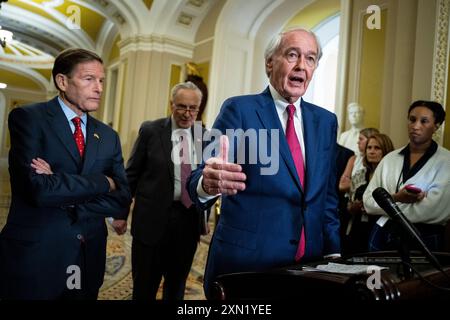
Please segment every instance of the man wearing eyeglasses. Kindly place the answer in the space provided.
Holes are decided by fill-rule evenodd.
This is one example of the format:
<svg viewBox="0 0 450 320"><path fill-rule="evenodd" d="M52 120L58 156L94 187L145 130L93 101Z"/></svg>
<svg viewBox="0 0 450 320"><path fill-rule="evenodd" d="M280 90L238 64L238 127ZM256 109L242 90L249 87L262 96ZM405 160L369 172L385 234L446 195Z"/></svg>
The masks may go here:
<svg viewBox="0 0 450 320"><path fill-rule="evenodd" d="M131 232L133 236L132 251L133 299L140 300L155 300L162 277L164 277L163 300L182 300L184 296L185 284L193 259L205 217L205 211L198 211L189 198L185 186L187 178L200 160L202 143L201 139L193 140L194 132L202 134L203 130L200 124L194 124L203 95L196 85L191 82L176 84L171 90L171 117L144 122L141 127L126 169L131 192L135 200L132 219Z"/></svg>
<svg viewBox="0 0 450 320"><path fill-rule="evenodd" d="M294 29L276 35L265 50L265 68L270 84L261 94L233 97L225 101L213 127L225 134L230 132L256 130L257 144L246 143L246 138L236 135L229 140L231 152L227 152L226 136L220 138L220 154L209 159L192 174L189 186L191 197L199 207L208 208L218 195L222 195L221 215L212 240L205 272L205 293L208 298L215 298L213 285L217 276L227 273L264 270L336 255L340 253L339 220L337 215L336 170L336 144L337 122L335 115L302 99L317 67L321 54L321 48L314 33L304 29ZM279 167L275 173L262 174L267 165L261 157L256 163L239 162L238 152L244 153L243 159L252 158L256 151L251 145L260 151L264 148L270 151L270 158L279 157Z"/></svg>

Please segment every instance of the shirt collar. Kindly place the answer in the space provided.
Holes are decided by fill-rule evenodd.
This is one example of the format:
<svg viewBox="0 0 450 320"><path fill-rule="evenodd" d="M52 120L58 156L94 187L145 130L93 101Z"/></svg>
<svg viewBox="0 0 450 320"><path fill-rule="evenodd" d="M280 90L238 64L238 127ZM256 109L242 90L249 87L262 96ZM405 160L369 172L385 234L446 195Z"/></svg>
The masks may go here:
<svg viewBox="0 0 450 320"><path fill-rule="evenodd" d="M431 144L419 160L415 163L413 167L410 167L410 143L398 153L404 156L402 172L403 180L404 183L418 172L437 151L438 147L437 143L433 139Z"/></svg>
<svg viewBox="0 0 450 320"><path fill-rule="evenodd" d="M431 156L436 152L438 147L437 143L433 140L432 140L430 145L423 155L428 156L426 155ZM410 151L410 144L408 144L401 150L400 150L399 154L406 155L408 155L409 157Z"/></svg>
<svg viewBox="0 0 450 320"><path fill-rule="evenodd" d="M180 135L183 133L186 134L191 135L191 128L180 128L177 124L172 114L171 119L171 130L174 131Z"/></svg>
<svg viewBox="0 0 450 320"><path fill-rule="evenodd" d="M277 90L270 84L269 85L269 89L277 109L282 112L285 112L286 108L290 103L283 97L279 94ZM300 107L302 99L303 98L299 98L298 100L293 103L292 103L295 107L296 109L295 114L298 115L300 114Z"/></svg>
<svg viewBox="0 0 450 320"><path fill-rule="evenodd" d="M70 121L75 117L80 117L82 122L82 123L86 125L87 121L87 115L88 114L84 113L80 116L79 116L63 102L63 101L58 95L58 101L60 105L62 110L66 117L68 121Z"/></svg>

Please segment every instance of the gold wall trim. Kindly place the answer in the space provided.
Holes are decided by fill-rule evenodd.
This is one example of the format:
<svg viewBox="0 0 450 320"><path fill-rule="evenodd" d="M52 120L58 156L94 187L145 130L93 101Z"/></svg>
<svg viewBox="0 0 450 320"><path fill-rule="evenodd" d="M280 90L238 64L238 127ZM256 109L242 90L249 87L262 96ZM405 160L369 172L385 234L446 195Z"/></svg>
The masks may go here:
<svg viewBox="0 0 450 320"><path fill-rule="evenodd" d="M438 0L437 10L435 47L434 54L432 82L431 99L440 103L445 107L446 95L446 86L448 63L449 27L450 0ZM434 139L441 145L443 141L443 126L436 132Z"/></svg>

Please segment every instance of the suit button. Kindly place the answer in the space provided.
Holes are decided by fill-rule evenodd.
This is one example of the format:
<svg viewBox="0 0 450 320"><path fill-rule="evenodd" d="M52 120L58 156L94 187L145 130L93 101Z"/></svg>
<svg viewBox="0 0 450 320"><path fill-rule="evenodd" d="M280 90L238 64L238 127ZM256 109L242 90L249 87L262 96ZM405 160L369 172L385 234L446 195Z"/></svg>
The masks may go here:
<svg viewBox="0 0 450 320"><path fill-rule="evenodd" d="M83 235L79 234L77 234L77 239L81 241L82 242L84 242L84 238Z"/></svg>
<svg viewBox="0 0 450 320"><path fill-rule="evenodd" d="M299 241L292 239L288 241L290 242L289 243L292 245L298 245L299 243Z"/></svg>

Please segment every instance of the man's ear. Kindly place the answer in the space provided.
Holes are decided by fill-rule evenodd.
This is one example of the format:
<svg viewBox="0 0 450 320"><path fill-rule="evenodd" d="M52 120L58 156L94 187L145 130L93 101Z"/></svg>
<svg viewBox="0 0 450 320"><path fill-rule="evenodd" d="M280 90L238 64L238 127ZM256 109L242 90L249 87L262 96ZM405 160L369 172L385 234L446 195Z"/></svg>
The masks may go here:
<svg viewBox="0 0 450 320"><path fill-rule="evenodd" d="M273 60L274 59L270 58L266 60L266 70L268 71L272 71L273 65Z"/></svg>
<svg viewBox="0 0 450 320"><path fill-rule="evenodd" d="M266 74L269 78L271 74L273 69L273 60L274 59L270 58L268 59L267 59L265 63L265 68Z"/></svg>
<svg viewBox="0 0 450 320"><path fill-rule="evenodd" d="M67 82L67 76L64 75L60 73L55 76L55 81L57 85L58 88L63 91L66 91L68 83Z"/></svg>

